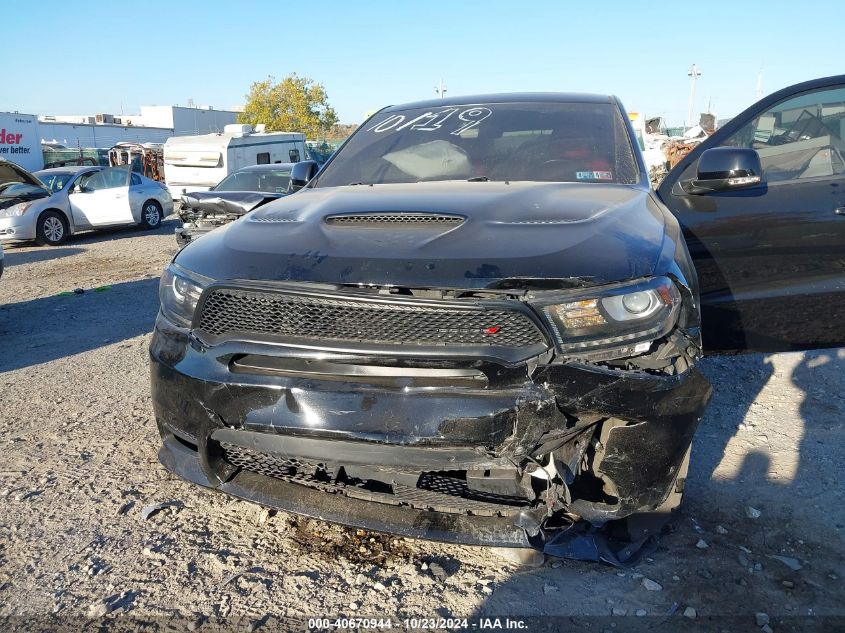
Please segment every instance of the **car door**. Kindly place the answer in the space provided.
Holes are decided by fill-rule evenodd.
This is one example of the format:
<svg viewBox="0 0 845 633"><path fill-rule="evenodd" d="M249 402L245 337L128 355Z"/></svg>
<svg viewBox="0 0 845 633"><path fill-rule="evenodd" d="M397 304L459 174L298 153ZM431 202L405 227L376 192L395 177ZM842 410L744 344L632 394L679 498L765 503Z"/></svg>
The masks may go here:
<svg viewBox="0 0 845 633"><path fill-rule="evenodd" d="M142 215L144 202L154 197L156 192L152 191L148 184L136 173L132 173L130 179L129 195L130 205L134 222L140 222Z"/></svg>
<svg viewBox="0 0 845 633"><path fill-rule="evenodd" d="M744 350L769 351L845 346L845 218L845 75L805 83L777 92L743 112L694 150L670 172L657 191L660 199L679 218L699 277L705 350ZM696 176L700 155L708 149L723 146L756 149L763 169L763 183L736 191L696 192L686 184Z"/></svg>
<svg viewBox="0 0 845 633"><path fill-rule="evenodd" d="M74 184L68 196L75 223L82 226L101 226L134 223L130 208L129 187L131 172L127 166L106 168L80 176Z"/></svg>

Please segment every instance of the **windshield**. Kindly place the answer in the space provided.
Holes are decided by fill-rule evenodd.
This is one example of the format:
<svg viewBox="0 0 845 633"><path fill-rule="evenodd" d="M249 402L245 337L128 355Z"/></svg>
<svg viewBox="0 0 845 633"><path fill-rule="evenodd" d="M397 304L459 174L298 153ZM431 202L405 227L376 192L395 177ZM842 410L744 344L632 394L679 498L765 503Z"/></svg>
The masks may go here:
<svg viewBox="0 0 845 633"><path fill-rule="evenodd" d="M54 193L61 190L72 180L75 175L75 172L36 172L36 176Z"/></svg>
<svg viewBox="0 0 845 633"><path fill-rule="evenodd" d="M290 170L280 170L243 170L229 175L214 187L214 191L250 191L276 193L287 193L290 179Z"/></svg>
<svg viewBox="0 0 845 633"><path fill-rule="evenodd" d="M473 180L608 183L637 183L638 172L627 131L617 105L610 103L506 103L392 110L380 113L356 132L319 176L316 186L339 186L353 184L405 183L438 180Z"/></svg>

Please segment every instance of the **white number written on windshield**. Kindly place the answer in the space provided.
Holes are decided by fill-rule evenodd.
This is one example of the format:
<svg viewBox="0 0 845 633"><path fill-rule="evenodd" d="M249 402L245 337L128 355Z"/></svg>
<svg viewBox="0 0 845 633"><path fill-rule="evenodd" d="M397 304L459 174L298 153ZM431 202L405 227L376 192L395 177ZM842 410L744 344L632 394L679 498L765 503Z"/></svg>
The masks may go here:
<svg viewBox="0 0 845 633"><path fill-rule="evenodd" d="M492 112L489 108L476 106L464 109L457 107L446 108L438 111L429 111L409 119L407 115L394 114L366 129L376 133L382 133L390 131L399 131L407 129L418 131L435 131L447 124L456 128L449 134L454 135L459 135L479 125L482 121L491 116Z"/></svg>

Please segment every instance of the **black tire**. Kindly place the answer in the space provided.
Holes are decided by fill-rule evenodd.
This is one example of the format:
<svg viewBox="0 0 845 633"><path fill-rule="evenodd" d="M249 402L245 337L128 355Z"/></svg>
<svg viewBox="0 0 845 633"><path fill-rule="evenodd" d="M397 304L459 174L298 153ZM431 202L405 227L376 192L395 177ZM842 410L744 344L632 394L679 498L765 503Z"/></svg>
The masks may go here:
<svg viewBox="0 0 845 633"><path fill-rule="evenodd" d="M66 218L60 213L56 211L45 211L39 216L36 226L36 244L43 246L56 246L64 242L69 232L68 224Z"/></svg>
<svg viewBox="0 0 845 633"><path fill-rule="evenodd" d="M161 206L156 200L148 200L143 205L141 211L141 221L139 225L142 228L146 230L150 230L158 228L161 224L163 217L163 211Z"/></svg>

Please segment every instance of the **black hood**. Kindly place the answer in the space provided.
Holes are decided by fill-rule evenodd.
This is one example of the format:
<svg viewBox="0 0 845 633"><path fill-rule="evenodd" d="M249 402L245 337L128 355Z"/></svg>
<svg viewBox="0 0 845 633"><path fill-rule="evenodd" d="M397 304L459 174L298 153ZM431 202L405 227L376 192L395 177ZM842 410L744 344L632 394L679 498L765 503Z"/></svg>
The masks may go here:
<svg viewBox="0 0 845 633"><path fill-rule="evenodd" d="M505 280L576 278L586 283L602 283L652 275L664 241L664 217L647 190L635 186L568 183L434 182L424 183L306 189L266 205L184 249L175 260L182 266L215 279L289 280L337 284L390 284L404 287L475 288L503 286Z"/></svg>

